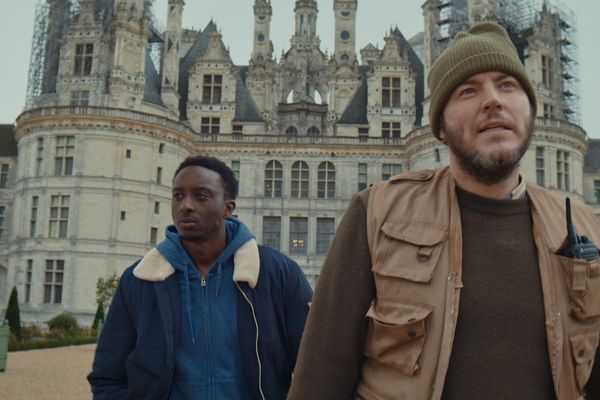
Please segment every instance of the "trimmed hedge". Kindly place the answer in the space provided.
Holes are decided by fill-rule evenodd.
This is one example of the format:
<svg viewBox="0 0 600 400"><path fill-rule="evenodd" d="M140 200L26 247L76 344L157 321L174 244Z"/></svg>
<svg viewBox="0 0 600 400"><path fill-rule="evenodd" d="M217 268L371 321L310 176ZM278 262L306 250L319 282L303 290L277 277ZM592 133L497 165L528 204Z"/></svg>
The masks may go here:
<svg viewBox="0 0 600 400"><path fill-rule="evenodd" d="M74 338L60 339L46 339L31 341L21 342L17 342L9 341L8 350L10 352L29 350L37 349L52 348L68 346L88 344L96 343L97 341L96 337L72 337Z"/></svg>

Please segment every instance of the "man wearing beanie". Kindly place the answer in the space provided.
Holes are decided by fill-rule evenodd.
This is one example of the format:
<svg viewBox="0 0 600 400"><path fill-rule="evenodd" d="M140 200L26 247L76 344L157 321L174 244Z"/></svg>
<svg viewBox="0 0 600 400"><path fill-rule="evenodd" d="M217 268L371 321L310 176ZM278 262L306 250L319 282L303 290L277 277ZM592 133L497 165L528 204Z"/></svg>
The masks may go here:
<svg viewBox="0 0 600 400"><path fill-rule="evenodd" d="M482 22L459 34L432 66L427 80L431 92L429 116L432 133L449 148L449 166L438 170L397 175L362 192L353 199L338 228L322 270L303 337L289 398L293 400L490 399L554 399L567 400L600 399L600 360L596 353L600 337L600 262L596 247L590 244L587 259L577 259L566 252L565 199L524 180L517 169L532 137L537 104L534 89L506 31L496 23ZM600 225L591 208L572 202L573 225L594 244L600 244Z"/></svg>

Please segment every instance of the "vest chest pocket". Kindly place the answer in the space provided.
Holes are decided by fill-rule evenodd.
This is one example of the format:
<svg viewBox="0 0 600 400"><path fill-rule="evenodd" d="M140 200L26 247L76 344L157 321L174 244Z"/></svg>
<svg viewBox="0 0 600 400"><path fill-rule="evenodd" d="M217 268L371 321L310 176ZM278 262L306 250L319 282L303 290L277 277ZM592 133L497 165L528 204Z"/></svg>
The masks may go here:
<svg viewBox="0 0 600 400"><path fill-rule="evenodd" d="M570 305L572 311L578 319L583 320L600 315L600 259L590 261L568 258L557 254L560 263L563 268L569 289Z"/></svg>
<svg viewBox="0 0 600 400"><path fill-rule="evenodd" d="M380 250L376 255L372 270L381 275L399 278L422 283L426 283L431 281L435 267L438 262L447 233L447 226L421 221L394 221L385 222L381 228Z"/></svg>
<svg viewBox="0 0 600 400"><path fill-rule="evenodd" d="M380 363L409 376L415 375L418 370L418 360L422 352L426 334L428 318L434 308L425 304L409 303L382 303L374 302L366 316L370 318L365 349L365 355Z"/></svg>

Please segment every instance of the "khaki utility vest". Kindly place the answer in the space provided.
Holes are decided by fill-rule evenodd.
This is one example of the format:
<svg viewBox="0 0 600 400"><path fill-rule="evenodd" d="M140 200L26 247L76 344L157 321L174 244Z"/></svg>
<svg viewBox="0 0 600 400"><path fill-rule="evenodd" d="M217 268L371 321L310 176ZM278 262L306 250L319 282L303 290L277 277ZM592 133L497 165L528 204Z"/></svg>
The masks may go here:
<svg viewBox="0 0 600 400"><path fill-rule="evenodd" d="M461 288L462 244L460 213L453 180L447 167L440 170L398 175L372 186L367 209L367 230L376 289L376 296L367 314L369 321L361 378L356 390L357 398L401 400L440 399L450 358L459 309L459 300ZM531 204L534 238L537 249L545 312L548 349L556 396L560 400L583 399L583 389L591 373L600 333L600 260L589 262L564 258L556 254L564 245L566 238L564 199L533 184L527 184L527 191ZM588 207L573 204L573 220L578 234L588 236L594 244L600 245L600 223Z"/></svg>

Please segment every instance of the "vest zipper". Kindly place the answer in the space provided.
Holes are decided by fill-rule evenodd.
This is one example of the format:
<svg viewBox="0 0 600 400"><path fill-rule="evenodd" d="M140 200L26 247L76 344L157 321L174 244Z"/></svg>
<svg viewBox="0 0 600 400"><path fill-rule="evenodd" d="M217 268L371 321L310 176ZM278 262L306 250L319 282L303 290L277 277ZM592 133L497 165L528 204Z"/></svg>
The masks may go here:
<svg viewBox="0 0 600 400"><path fill-rule="evenodd" d="M258 364L259 380L258 385L261 397L262 400L266 400L262 387L262 366L258 350L259 328L254 308L251 302L237 282L236 281L236 285L244 298L249 305L251 309L256 329L255 350Z"/></svg>

